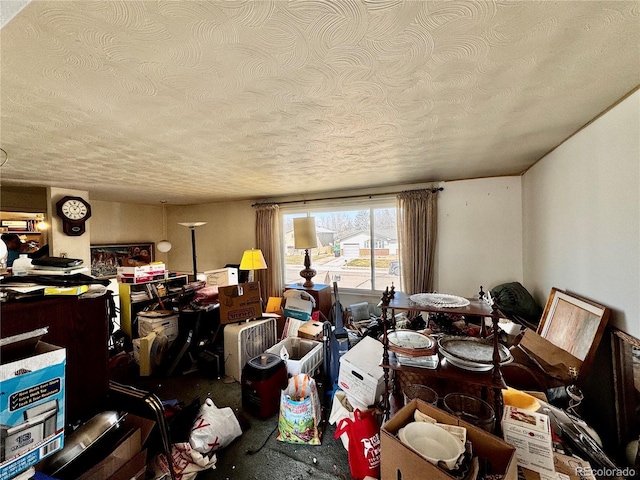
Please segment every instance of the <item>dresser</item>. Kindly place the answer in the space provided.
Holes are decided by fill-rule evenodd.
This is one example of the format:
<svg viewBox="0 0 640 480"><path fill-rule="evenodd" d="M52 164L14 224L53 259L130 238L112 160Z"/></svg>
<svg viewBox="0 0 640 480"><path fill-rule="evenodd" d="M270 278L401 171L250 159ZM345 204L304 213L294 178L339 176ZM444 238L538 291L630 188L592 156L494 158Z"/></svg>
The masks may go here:
<svg viewBox="0 0 640 480"><path fill-rule="evenodd" d="M41 340L66 349L66 361L65 390L66 400L65 423L71 425L91 417L104 405L109 389L108 354L109 320L111 293L106 293L96 298L81 298L74 296L43 297L38 300L8 302L0 304L0 312L2 320L0 324L0 337L6 337L48 326L49 331Z"/></svg>

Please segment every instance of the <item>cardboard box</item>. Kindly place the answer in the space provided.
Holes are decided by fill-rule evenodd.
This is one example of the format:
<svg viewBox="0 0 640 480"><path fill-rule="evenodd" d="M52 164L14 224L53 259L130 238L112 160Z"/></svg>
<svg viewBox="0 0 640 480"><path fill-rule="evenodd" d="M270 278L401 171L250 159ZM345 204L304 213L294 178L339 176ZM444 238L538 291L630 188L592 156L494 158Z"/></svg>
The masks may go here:
<svg viewBox="0 0 640 480"><path fill-rule="evenodd" d="M444 470L429 462L417 452L401 442L397 436L397 431L413 420L413 416L416 409L434 418L440 423L465 427L467 431L467 439L472 443L474 454L490 463L493 474L504 475L504 480L514 480L518 479L515 448L498 437L453 416L420 400L414 399L401 409L387 422L381 427L381 480L413 479L426 478L433 480L449 480L454 478Z"/></svg>
<svg viewBox="0 0 640 480"><path fill-rule="evenodd" d="M203 273L206 277L206 286L219 286L238 285L238 268L232 268L228 267L220 269L204 271Z"/></svg>
<svg viewBox="0 0 640 480"><path fill-rule="evenodd" d="M220 317L221 324L236 323L244 320L261 317L262 315L262 308L259 282L253 282L236 285L219 287Z"/></svg>
<svg viewBox="0 0 640 480"><path fill-rule="evenodd" d="M290 290L292 293L287 296L284 309L284 316L293 318L305 321L310 320L313 309L313 297L306 292L297 290Z"/></svg>
<svg viewBox="0 0 640 480"><path fill-rule="evenodd" d="M142 277L159 275L163 275L166 271L166 267L164 263L160 262L155 262L146 265L138 266L125 266L117 267L117 275L124 277Z"/></svg>
<svg viewBox="0 0 640 480"><path fill-rule="evenodd" d="M13 477L63 447L64 441L64 422L66 349L43 342L39 339L46 333L46 328L37 331L0 340L2 346L0 372L0 382L2 386L0 396L0 479L5 480Z"/></svg>
<svg viewBox="0 0 640 480"><path fill-rule="evenodd" d="M366 336L340 358L340 365L338 379L338 385L349 397L366 406L373 405L384 392L384 371L380 365L383 353L383 346L381 342L370 337Z"/></svg>
<svg viewBox="0 0 640 480"><path fill-rule="evenodd" d="M519 466L543 474L555 474L550 421L547 415L506 405L503 413L502 424L503 438L517 449L517 462Z"/></svg>
<svg viewBox="0 0 640 480"><path fill-rule="evenodd" d="M170 344L177 338L179 331L178 325L179 315L172 311L154 310L156 311L139 312L137 316L138 324L138 337L144 337L157 329L161 329L161 333L166 337Z"/></svg>
<svg viewBox="0 0 640 480"><path fill-rule="evenodd" d="M156 422L132 414L128 414L121 429L124 435L115 448L106 458L95 465L78 477L78 480L129 480L133 478L142 478L146 464L146 450L141 449L148 438Z"/></svg>
<svg viewBox="0 0 640 480"><path fill-rule="evenodd" d="M319 322L312 321L308 321L299 327L298 332L298 337L316 341L322 341L323 337L323 324Z"/></svg>

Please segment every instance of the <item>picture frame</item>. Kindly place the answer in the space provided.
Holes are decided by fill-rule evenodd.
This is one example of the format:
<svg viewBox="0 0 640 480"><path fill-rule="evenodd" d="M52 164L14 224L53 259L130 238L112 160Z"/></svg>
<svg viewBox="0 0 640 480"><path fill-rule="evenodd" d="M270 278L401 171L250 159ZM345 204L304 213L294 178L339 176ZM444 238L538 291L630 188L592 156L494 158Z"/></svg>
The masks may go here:
<svg viewBox="0 0 640 480"><path fill-rule="evenodd" d="M91 269L91 276L98 278L112 278L117 276L117 267L144 265L154 261L155 253L155 244L152 242L144 242L140 243L108 244L90 246Z"/></svg>
<svg viewBox="0 0 640 480"><path fill-rule="evenodd" d="M610 315L610 309L585 298L556 288L552 288L537 332L543 338L582 361L582 369L586 371L594 357L599 343L602 337Z"/></svg>

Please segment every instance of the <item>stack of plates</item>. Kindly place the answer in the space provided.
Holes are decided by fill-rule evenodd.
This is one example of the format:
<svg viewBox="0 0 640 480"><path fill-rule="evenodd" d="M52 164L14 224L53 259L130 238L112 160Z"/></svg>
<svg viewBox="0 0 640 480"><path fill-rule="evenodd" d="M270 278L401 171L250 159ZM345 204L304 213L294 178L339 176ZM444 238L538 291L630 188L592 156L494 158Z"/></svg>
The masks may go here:
<svg viewBox="0 0 640 480"><path fill-rule="evenodd" d="M444 336L438 340L439 350L443 357L450 363L458 367L466 370L483 372L493 369L493 360L494 346L492 341L473 337ZM500 366L510 363L513 359L508 349L499 343Z"/></svg>

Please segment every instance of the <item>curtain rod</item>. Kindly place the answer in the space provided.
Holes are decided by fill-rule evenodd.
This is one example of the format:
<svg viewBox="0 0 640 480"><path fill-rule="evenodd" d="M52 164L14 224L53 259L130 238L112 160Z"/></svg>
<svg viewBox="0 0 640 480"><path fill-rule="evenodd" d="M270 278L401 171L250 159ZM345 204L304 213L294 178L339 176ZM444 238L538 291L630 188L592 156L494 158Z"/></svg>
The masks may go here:
<svg viewBox="0 0 640 480"><path fill-rule="evenodd" d="M304 204L311 202L333 200L353 199L358 198L368 198L370 199L374 197L396 195L403 192L389 192L387 193L383 193L363 195L339 196L335 197L317 198L305 200L296 200L277 202L273 202L255 203L251 205L253 207L263 205L277 204L278 205L301 203ZM432 188L418 189L414 191L427 190L433 193L444 190L444 187L436 187ZM411 189L406 191L412 191Z"/></svg>

